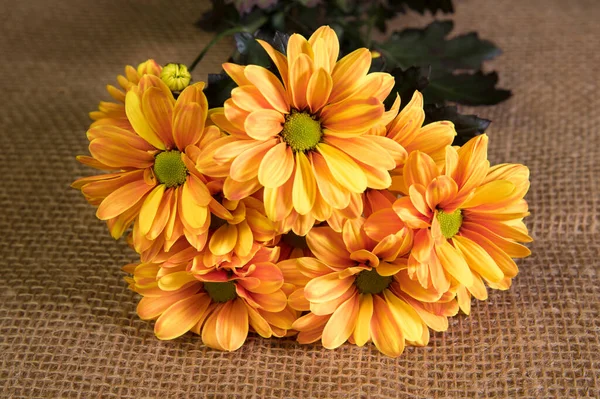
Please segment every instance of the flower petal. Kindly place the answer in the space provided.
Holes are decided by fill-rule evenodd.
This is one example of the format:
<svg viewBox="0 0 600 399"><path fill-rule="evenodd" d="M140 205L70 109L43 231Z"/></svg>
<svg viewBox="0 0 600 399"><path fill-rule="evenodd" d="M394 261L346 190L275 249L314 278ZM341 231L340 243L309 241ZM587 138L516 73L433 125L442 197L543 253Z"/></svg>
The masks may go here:
<svg viewBox="0 0 600 399"><path fill-rule="evenodd" d="M385 301L380 296L373 296L373 314L370 325L370 334L373 341L379 351L388 356L393 357L397 357L404 351L404 335L402 330L397 323L395 318Z"/></svg>
<svg viewBox="0 0 600 399"><path fill-rule="evenodd" d="M328 103L331 91L333 87L333 82L330 75L322 68L318 68L312 75L309 80L306 92L306 98L309 108L312 113L316 113Z"/></svg>
<svg viewBox="0 0 600 399"><path fill-rule="evenodd" d="M129 121L137 134L156 148L162 150L166 149L165 145L159 137L154 131L146 119L142 110L142 102L136 89L132 89L126 94L125 109Z"/></svg>
<svg viewBox="0 0 600 399"><path fill-rule="evenodd" d="M226 254L233 250L237 242L238 238L237 226L226 223L215 231L212 236L209 243L209 248L212 253L217 256Z"/></svg>
<svg viewBox="0 0 600 399"><path fill-rule="evenodd" d="M313 62L309 55L305 54L301 54L291 63L291 67L289 71L289 88L291 92L292 102L296 109L301 110L305 109L308 105L307 98L307 89L310 79L313 74Z"/></svg>
<svg viewBox="0 0 600 399"><path fill-rule="evenodd" d="M258 171L258 178L262 186L272 188L276 188L283 185L290 177L294 169L294 159L291 147L287 146L287 143L281 142L270 149L265 155L260 164Z"/></svg>
<svg viewBox="0 0 600 399"><path fill-rule="evenodd" d="M355 328L357 321L357 317L359 309L359 295L355 294L337 308L325 326L322 337L322 345L327 349L334 349L340 346L351 336Z"/></svg>
<svg viewBox="0 0 600 399"><path fill-rule="evenodd" d="M357 346L364 346L370 339L370 330L371 320L373 313L373 296L370 294L359 294L359 311L356 317L356 324L353 335L353 338Z"/></svg>
<svg viewBox="0 0 600 399"><path fill-rule="evenodd" d="M350 254L347 250L343 241L341 234L337 233L329 227L314 227L306 236L307 243L314 256L329 266L333 266L335 268L346 268L354 265L355 263L349 258Z"/></svg>
<svg viewBox="0 0 600 399"><path fill-rule="evenodd" d="M364 133L377 123L383 114L384 110L383 104L377 98L369 98L367 99L361 99L345 101L340 103L336 103L325 106L321 112L320 118L326 135L329 134L345 137L349 135L354 135Z"/></svg>
<svg viewBox="0 0 600 399"><path fill-rule="evenodd" d="M347 55L337 62L332 72L332 78L334 86L331 95L330 102L334 103L344 99L350 95L354 90L358 82L367 75L369 69L371 64L371 54L369 50L365 48L360 48Z"/></svg>
<svg viewBox="0 0 600 399"><path fill-rule="evenodd" d="M292 193L292 200L295 210L301 215L306 215L312 210L316 196L316 182L309 162L306 156L303 152L296 152L296 170L294 175L294 179Z"/></svg>
<svg viewBox="0 0 600 399"><path fill-rule="evenodd" d="M317 151L323 156L332 175L338 183L355 193L361 193L365 191L367 187L367 179L364 173L356 163L347 155L341 151L331 146L324 143L317 144Z"/></svg>
<svg viewBox="0 0 600 399"><path fill-rule="evenodd" d="M250 113L246 119L244 125L246 133L251 137L257 140L266 140L279 134L283 128L283 124L285 120L284 116L279 112L275 110L265 109L261 109Z"/></svg>
<svg viewBox="0 0 600 399"><path fill-rule="evenodd" d="M353 286L355 278L351 277L340 279L337 273L329 273L329 274L316 278L307 283L304 289L304 294L307 300L313 303L323 303L331 301L341 296Z"/></svg>
<svg viewBox="0 0 600 399"><path fill-rule="evenodd" d="M485 279L491 282L500 282L505 277L502 271L495 262L493 258L480 246L476 243L467 238L457 235L452 238L454 244L461 252L470 268L481 275Z"/></svg>
<svg viewBox="0 0 600 399"><path fill-rule="evenodd" d="M216 322L216 336L219 343L224 350L231 351L239 349L245 341L248 333L248 313L242 299L237 299L225 303L218 315Z"/></svg>
<svg viewBox="0 0 600 399"><path fill-rule="evenodd" d="M132 207L144 198L145 194L151 190L156 186L147 184L144 180L139 180L123 186L113 192L104 199L97 210L96 215L100 220L107 220L118 216Z"/></svg>
<svg viewBox="0 0 600 399"><path fill-rule="evenodd" d="M244 182L257 177L259 168L262 160L269 150L277 144L277 139L271 139L264 142L245 151L235 158L231 165L230 174L231 178L239 182Z"/></svg>
<svg viewBox="0 0 600 399"><path fill-rule="evenodd" d="M245 68L244 73L245 77L253 84L255 85L270 104L278 111L282 113L289 113L289 105L286 99L286 92L280 80L272 73L265 68L253 65L250 65Z"/></svg>
<svg viewBox="0 0 600 399"><path fill-rule="evenodd" d="M200 293L182 300L174 304L164 311L156 322L154 329L157 338L164 340L168 340L176 338L184 334L194 326L202 316L210 303L210 299L206 293Z"/></svg>
<svg viewBox="0 0 600 399"><path fill-rule="evenodd" d="M445 239L441 245L435 245L435 251L442 265L446 271L462 284L466 286L471 286L473 283L473 277L470 269L462 254Z"/></svg>

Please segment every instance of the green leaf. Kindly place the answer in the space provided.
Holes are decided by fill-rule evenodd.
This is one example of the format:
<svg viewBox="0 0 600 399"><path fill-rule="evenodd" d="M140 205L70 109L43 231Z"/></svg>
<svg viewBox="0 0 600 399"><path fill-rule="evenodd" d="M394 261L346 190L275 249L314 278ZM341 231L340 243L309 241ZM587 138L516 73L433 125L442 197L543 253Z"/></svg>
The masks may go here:
<svg viewBox="0 0 600 399"><path fill-rule="evenodd" d="M512 94L510 90L498 89L495 87L498 81L498 76L496 72L492 72L487 75L480 71L473 74L466 73L460 74L450 74L433 78L430 78L429 85L425 88L423 92L426 103L436 103L441 104L447 101L452 101L467 105L493 105L508 99Z"/></svg>
<svg viewBox="0 0 600 399"><path fill-rule="evenodd" d="M424 105L425 117L425 124L426 124L438 121L447 120L454 123L457 134L452 145L463 145L470 139L485 132L491 122L490 120L480 118L475 115L468 115L458 114L456 106L444 106L440 107L435 105Z"/></svg>
<svg viewBox="0 0 600 399"><path fill-rule="evenodd" d="M219 74L209 74L207 85L204 90L210 108L222 107L225 101L230 98L231 92L237 85L228 75L223 72Z"/></svg>
<svg viewBox="0 0 600 399"><path fill-rule="evenodd" d="M446 38L453 28L453 21L435 21L423 29L409 29L394 32L386 42L380 44L376 47L388 60L390 67L401 67L405 69L411 66L425 66L430 65L432 69L432 76L443 75L445 71L455 69L480 69L483 61L491 59L502 53L492 42L480 39L476 33L470 33L450 39Z"/></svg>
<svg viewBox="0 0 600 399"><path fill-rule="evenodd" d="M396 98L396 93L400 94L401 102L401 110L409 102L415 90L423 92L429 84L429 73L428 68L415 67L411 67L406 70L399 68L394 69L389 73L395 78L395 84L390 95L384 102L386 107L387 108L391 107Z"/></svg>
<svg viewBox="0 0 600 399"><path fill-rule="evenodd" d="M234 39L237 51L232 57L233 62L243 65L247 65L252 64L262 66L268 68L271 66L271 61L268 55L252 34L245 32L234 34Z"/></svg>
<svg viewBox="0 0 600 399"><path fill-rule="evenodd" d="M426 11L430 11L434 15L439 11L443 13L453 13L454 11L452 0L389 0L389 4L394 8L399 11L405 13L407 7L422 14Z"/></svg>
<svg viewBox="0 0 600 399"><path fill-rule="evenodd" d="M223 0L212 0L212 8L203 14L200 19L195 22L195 25L205 31L218 32L228 29L232 26L239 25L240 16L236 8L233 4L228 4Z"/></svg>

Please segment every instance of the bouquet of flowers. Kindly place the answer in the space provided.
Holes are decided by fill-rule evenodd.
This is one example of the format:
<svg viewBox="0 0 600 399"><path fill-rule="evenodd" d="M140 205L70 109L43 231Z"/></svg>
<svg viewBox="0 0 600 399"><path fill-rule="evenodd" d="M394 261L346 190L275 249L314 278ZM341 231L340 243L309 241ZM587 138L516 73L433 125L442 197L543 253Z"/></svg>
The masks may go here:
<svg viewBox="0 0 600 399"><path fill-rule="evenodd" d="M153 320L156 337L169 341L191 331L201 336L204 345L230 352L242 347L249 333L269 337L294 337L301 345L320 341L325 348L334 349L347 342L360 346L372 342L385 356L399 356L406 345L428 345L429 329L442 332L448 328L448 317L470 312L471 296L485 301L488 288L506 290L519 271L513 259L529 256L530 251L520 243L531 241L522 219L530 213L524 197L529 187L529 168L516 164L491 165L487 159L488 136L479 134L461 146L452 146L457 131L449 120L425 124L423 95L416 90L409 99L394 94L395 78L387 72L369 72L374 53L362 47L340 57L340 44L335 31L323 25L307 39L298 33L290 36L279 50L266 41L257 40L271 59L274 68L225 62L223 68L236 87L220 94L226 98L222 107L210 108L205 82L192 83L188 69L182 64L159 65L153 60L125 68L125 75L118 77L120 88L108 85L108 91L117 102L102 102L88 131L90 156L78 156L80 162L103 172L72 183L96 209L115 240L125 235L140 261L125 266L129 287L142 297L136 310L142 319ZM396 100L387 108L383 102L390 95Z"/></svg>

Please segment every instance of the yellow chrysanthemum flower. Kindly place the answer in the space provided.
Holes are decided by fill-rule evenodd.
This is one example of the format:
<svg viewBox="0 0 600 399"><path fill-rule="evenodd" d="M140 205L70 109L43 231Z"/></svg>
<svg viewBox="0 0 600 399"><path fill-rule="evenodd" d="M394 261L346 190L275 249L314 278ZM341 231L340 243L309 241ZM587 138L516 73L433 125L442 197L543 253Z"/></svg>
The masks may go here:
<svg viewBox="0 0 600 399"><path fill-rule="evenodd" d="M156 320L154 330L157 337L164 340L174 339L190 331L200 335L204 344L216 349L232 351L242 346L246 339L249 331L253 331L266 338L273 336L281 337L286 335L298 314L287 306L287 297L282 288L284 283L282 273L274 263L277 259L278 253L277 249L260 248L246 264L231 268L226 263L217 268L196 269L189 261L181 262L182 253L196 250L189 246L181 249L174 255L163 254L161 263L144 263L128 265L123 269L134 276L127 279L130 288L143 296L137 307L137 314L144 320Z"/></svg>
<svg viewBox="0 0 600 399"><path fill-rule="evenodd" d="M226 101L223 110L212 115L212 121L231 135L219 141L220 147L213 153L216 161L230 166L230 173L225 184L225 193L228 199L239 199L246 195L251 186L255 191L264 186L264 201L267 214L271 220L281 222L285 229L293 228L297 234L305 234L316 220L326 220L332 209L345 209L349 204L353 194L360 194L368 188L385 189L392 183L389 171L397 166L396 155L402 152L401 146L388 137L366 135L379 122L384 112L383 101L392 89L394 82L393 77L386 73L368 73L372 57L368 49L359 49L338 60L339 44L335 32L328 27L320 27L308 40L297 34L290 36L286 57L264 42L260 42L277 66L281 79L263 67L224 64L224 69L239 86L232 91L232 98Z"/></svg>
<svg viewBox="0 0 600 399"><path fill-rule="evenodd" d="M381 352L389 356L396 357L402 353L406 342L424 346L429 340L428 326L438 331L447 329L447 316L455 314L459 309L452 297L435 304L424 304L408 296L402 289L404 276L399 272L407 267L407 259L403 256L411 249L412 233L411 229L401 229L377 242L366 234L363 218L345 221L342 233L337 233L329 227L315 227L307 234L307 243L314 256L283 261L278 264L284 275L285 281L300 288L293 292L288 299L290 306L297 310L310 312L294 322L293 328L299 331L298 338L299 343L311 343L320 339L325 348L333 349L348 341L360 346L372 341Z"/></svg>
<svg viewBox="0 0 600 399"><path fill-rule="evenodd" d="M133 130L128 130L110 125L93 126L87 134L90 141L89 149L94 161L93 167L118 172L79 179L72 186L80 189L90 203L98 205L97 218L106 220L113 237L119 238L129 226L134 223L134 245L141 253L144 249L143 238L152 241L160 237L167 251L182 235L196 248L201 249L206 241L201 238L210 226L209 205L213 199L206 185L208 179L194 167L201 147L221 137L221 132L215 125L207 126L208 103L203 92L204 82L187 87L175 100L169 88L155 75L145 75L140 79L139 84L128 91L125 101L125 111Z"/></svg>
<svg viewBox="0 0 600 399"><path fill-rule="evenodd" d="M163 68L152 59L150 59L140 64L135 68L130 65L126 65L124 75L119 75L117 79L120 89L112 85L106 85L108 93L118 102L100 102L99 107L97 111L90 112L89 116L93 120L92 127L107 124L130 130L132 129L131 125L127 117L124 104L127 92L133 87L138 84L141 78L147 74L159 76Z"/></svg>
<svg viewBox="0 0 600 399"><path fill-rule="evenodd" d="M508 289L512 278L516 276L518 269L512 258L527 257L531 252L518 242L532 242L522 219L529 214L527 203L523 198L529 187L529 171L524 165L504 164L490 168L487 158L487 135L482 135L472 139L461 148L447 147L444 166L439 167L433 158L419 151L412 152L403 168L403 184L408 195L397 199L392 208L381 210L372 215L366 229L379 237L393 233L404 224L414 230L414 245L411 251L406 273L412 281L404 285L404 290L417 299L432 302L451 291L456 292L461 308L468 314L471 294L480 299L487 299L487 294L483 281L493 288Z"/></svg>

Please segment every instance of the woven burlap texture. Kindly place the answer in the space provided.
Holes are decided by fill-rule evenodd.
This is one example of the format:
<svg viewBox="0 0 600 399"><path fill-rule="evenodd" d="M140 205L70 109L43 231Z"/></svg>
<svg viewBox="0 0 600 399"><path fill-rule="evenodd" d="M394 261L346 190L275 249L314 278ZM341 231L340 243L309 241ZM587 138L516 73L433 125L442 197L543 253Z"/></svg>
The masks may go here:
<svg viewBox="0 0 600 399"><path fill-rule="evenodd" d="M291 340L263 339L254 336L236 353L224 353L206 348L194 334L164 343L154 337L152 323L139 320L134 310L139 297L127 289L120 267L136 258L123 241L115 242L78 191L68 188L72 179L94 173L75 162L74 155L86 153L87 112L94 109L100 99L109 99L104 89L125 66L153 57L160 62L190 62L212 36L192 26L209 2L197 0L165 1L44 1L4 2L0 6L0 77L2 104L0 117L0 397L163 398L189 397L284 398L417 397L431 398L546 397L600 397L600 331L600 235L599 231L600 121L599 70L600 4L596 1L457 0L456 32L476 30L502 47L505 54L489 65L500 72L502 86L513 89L514 97L499 106L463 109L492 119L490 157L493 163L507 162L524 163L531 168L532 184L528 197L533 215L527 221L535 241L531 246L533 256L519 262L521 272L508 292L491 292L488 302L474 304L471 315L452 318L447 333L434 333L428 347L407 349L399 359L385 358L370 345L358 348L347 344L332 352L317 345L301 346ZM217 70L230 51L226 44L211 51L196 73L197 79ZM417 26L429 20L412 14L397 22Z"/></svg>

